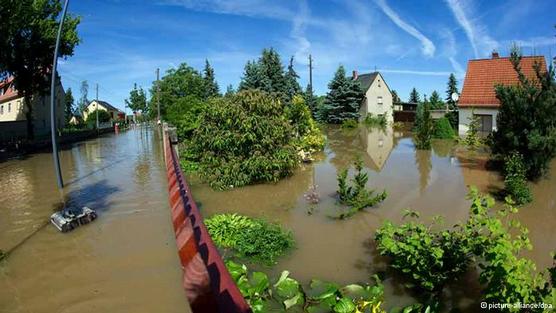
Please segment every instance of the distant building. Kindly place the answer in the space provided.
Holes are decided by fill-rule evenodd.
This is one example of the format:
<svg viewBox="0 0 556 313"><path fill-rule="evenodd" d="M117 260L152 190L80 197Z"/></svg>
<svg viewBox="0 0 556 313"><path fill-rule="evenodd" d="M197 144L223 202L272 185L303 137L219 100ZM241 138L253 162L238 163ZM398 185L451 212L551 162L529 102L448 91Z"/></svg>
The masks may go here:
<svg viewBox="0 0 556 313"><path fill-rule="evenodd" d="M83 112L83 119L87 121L87 116L92 112L93 112L98 108L99 110L106 111L109 113L112 122L116 121L125 120L125 113L105 101L97 100L92 100Z"/></svg>
<svg viewBox="0 0 556 313"><path fill-rule="evenodd" d="M469 61L462 91L458 104L459 110L459 135L465 135L468 130L472 115L478 117L480 123L479 131L484 134L491 133L497 129L496 120L499 111L500 103L495 94L495 87L500 84L505 85L514 85L519 82L517 74L514 69L509 57L499 57L499 53L493 52L491 59L478 59ZM521 68L525 76L530 79L537 79L533 66L537 62L540 64L541 68L546 71L546 65L544 56L524 56L521 60Z"/></svg>
<svg viewBox="0 0 556 313"><path fill-rule="evenodd" d="M367 114L371 114L374 116L385 116L388 122L393 122L393 110L392 93L382 76L379 72L374 72L366 74L358 74L357 71L353 71L353 79L359 83L365 95L360 111L361 117L364 118Z"/></svg>
<svg viewBox="0 0 556 313"><path fill-rule="evenodd" d="M0 141L5 141L19 139L27 137L27 119L26 115L27 109L25 105L25 99L15 88L12 76L0 81ZM43 93L36 92L32 97L31 103L33 114L33 124L35 137L49 134L51 129L50 122L50 92L48 90ZM61 129L65 127L64 108L65 92L58 76L57 81L56 110L57 128Z"/></svg>

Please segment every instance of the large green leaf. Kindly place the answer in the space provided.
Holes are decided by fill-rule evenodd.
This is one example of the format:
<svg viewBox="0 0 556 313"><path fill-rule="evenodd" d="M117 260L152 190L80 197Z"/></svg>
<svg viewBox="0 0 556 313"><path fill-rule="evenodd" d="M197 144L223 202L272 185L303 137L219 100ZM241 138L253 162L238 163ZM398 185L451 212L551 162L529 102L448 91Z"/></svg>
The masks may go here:
<svg viewBox="0 0 556 313"><path fill-rule="evenodd" d="M334 307L334 312L337 313L350 313L354 311L355 311L356 307L352 300L351 300L347 298L341 298L336 304Z"/></svg>
<svg viewBox="0 0 556 313"><path fill-rule="evenodd" d="M309 298L316 300L320 300L331 297L332 295L334 298L339 289L338 285L332 283L324 282L317 280L312 280L310 285L310 289L306 293Z"/></svg>
<svg viewBox="0 0 556 313"><path fill-rule="evenodd" d="M255 293L260 295L262 294L268 289L270 285L268 277L265 273L259 272L253 272L250 279L249 278L249 282L251 286L251 290L253 294Z"/></svg>

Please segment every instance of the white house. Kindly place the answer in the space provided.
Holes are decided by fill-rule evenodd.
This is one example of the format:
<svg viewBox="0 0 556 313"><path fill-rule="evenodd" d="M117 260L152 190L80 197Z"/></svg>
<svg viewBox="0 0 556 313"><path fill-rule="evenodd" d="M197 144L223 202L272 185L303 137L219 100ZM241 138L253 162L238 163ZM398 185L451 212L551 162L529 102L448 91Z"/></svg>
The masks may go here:
<svg viewBox="0 0 556 313"><path fill-rule="evenodd" d="M479 132L483 134L489 134L497 129L496 121L500 105L495 93L495 87L500 84L505 85L513 85L518 83L518 77L510 61L509 57L499 57L498 52L493 52L491 59L478 59L469 61L462 91L458 104L459 112L459 135L464 136L469 128L469 124L473 116L479 118ZM544 56L523 56L521 60L521 67L524 74L528 79L537 79L533 65L537 62L540 64L542 70L546 71L546 65Z"/></svg>
<svg viewBox="0 0 556 313"><path fill-rule="evenodd" d="M13 77L9 77L0 81L0 141L7 140L12 140L27 137L27 120L26 113L28 109L25 104L25 99L14 86ZM44 93L37 93L32 96L31 103L33 111L33 130L36 137L50 133L50 94L48 90ZM56 121L58 130L64 128L65 124L64 111L65 93L58 76L57 80L56 109Z"/></svg>
<svg viewBox="0 0 556 313"><path fill-rule="evenodd" d="M393 122L393 108L392 93L381 74L378 72L374 72L366 74L358 74L357 71L353 71L353 79L357 81L360 84L361 88L365 94L365 97L361 106L360 111L361 117L364 118L367 114L371 114L374 116L385 116L388 122Z"/></svg>
<svg viewBox="0 0 556 313"><path fill-rule="evenodd" d="M116 121L125 119L125 115L122 111L108 103L109 102L98 100L92 100L83 112L83 119L87 121L87 116L92 112L93 112L98 108L99 111L106 111L109 113L111 122L112 121Z"/></svg>

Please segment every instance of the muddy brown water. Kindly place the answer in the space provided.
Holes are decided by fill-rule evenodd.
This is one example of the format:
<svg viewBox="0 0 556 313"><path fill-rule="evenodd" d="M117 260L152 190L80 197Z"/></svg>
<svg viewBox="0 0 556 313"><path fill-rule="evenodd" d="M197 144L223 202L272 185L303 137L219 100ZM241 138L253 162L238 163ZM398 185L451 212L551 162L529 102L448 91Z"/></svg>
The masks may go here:
<svg viewBox="0 0 556 313"><path fill-rule="evenodd" d="M66 186L63 196L57 190L50 153L40 153L0 163L0 250L13 250L9 257L0 263L0 313L34 312L189 312L181 282L182 275L169 214L166 176L160 141L156 133L145 129L138 129L77 143L61 151L61 163ZM92 223L65 234L60 233L47 221L55 209L61 206L62 198L68 205L87 206L98 210L99 218Z"/></svg>
<svg viewBox="0 0 556 313"><path fill-rule="evenodd" d="M347 131L330 126L326 131L328 143L325 150L315 163L301 166L294 175L275 184L255 185L222 192L214 191L194 177L189 177L193 194L204 216L225 212L236 212L250 216L264 218L281 224L293 232L297 246L289 255L282 257L276 266L267 268L251 265L276 277L282 270L290 270L291 276L306 284L313 278L341 283L369 282L371 274L383 272L387 269L385 260L377 256L372 240L375 230L386 220L400 222L406 208L421 212L421 220L430 221L435 215L442 215L446 227L467 220L470 202L466 198L468 185L476 185L481 191L486 192L504 187L498 173L485 170L486 154L478 152L461 152L452 141L433 141L432 151L417 151L409 133L387 129L383 131L363 128ZM556 159L552 164L552 175L532 185L534 202L520 210L518 217L529 230L534 250L525 254L534 260L541 269L551 265L550 251L556 250L556 234L553 230L556 225ZM336 176L339 171L349 166L357 155L361 156L369 176L368 187L388 191L388 197L379 207L367 209L344 221L331 220L328 216L338 212L335 196L337 187ZM477 312L481 296L476 273L471 271L468 275L448 288L444 300L448 307L456 307L467 312ZM414 303L416 298L403 287L403 282L387 270L385 284L386 307ZM314 183L321 201L314 207L305 200L304 195Z"/></svg>

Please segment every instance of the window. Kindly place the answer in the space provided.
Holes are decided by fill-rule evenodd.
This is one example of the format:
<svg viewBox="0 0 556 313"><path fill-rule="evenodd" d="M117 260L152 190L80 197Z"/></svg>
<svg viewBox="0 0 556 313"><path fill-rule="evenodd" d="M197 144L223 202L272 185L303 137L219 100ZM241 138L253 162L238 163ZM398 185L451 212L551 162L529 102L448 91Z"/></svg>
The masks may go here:
<svg viewBox="0 0 556 313"><path fill-rule="evenodd" d="M377 98L377 102L380 106L381 105L383 104L383 100L382 96L378 96Z"/></svg>
<svg viewBox="0 0 556 313"><path fill-rule="evenodd" d="M0 106L0 114L3 114L4 112L4 106L2 106L4 105Z"/></svg>
<svg viewBox="0 0 556 313"><path fill-rule="evenodd" d="M492 132L493 128L493 117L492 115L484 114L475 114L475 117L478 118L479 122L479 127L478 131L487 134Z"/></svg>
<svg viewBox="0 0 556 313"><path fill-rule="evenodd" d="M8 103L8 113L12 112L11 111L11 103Z"/></svg>

